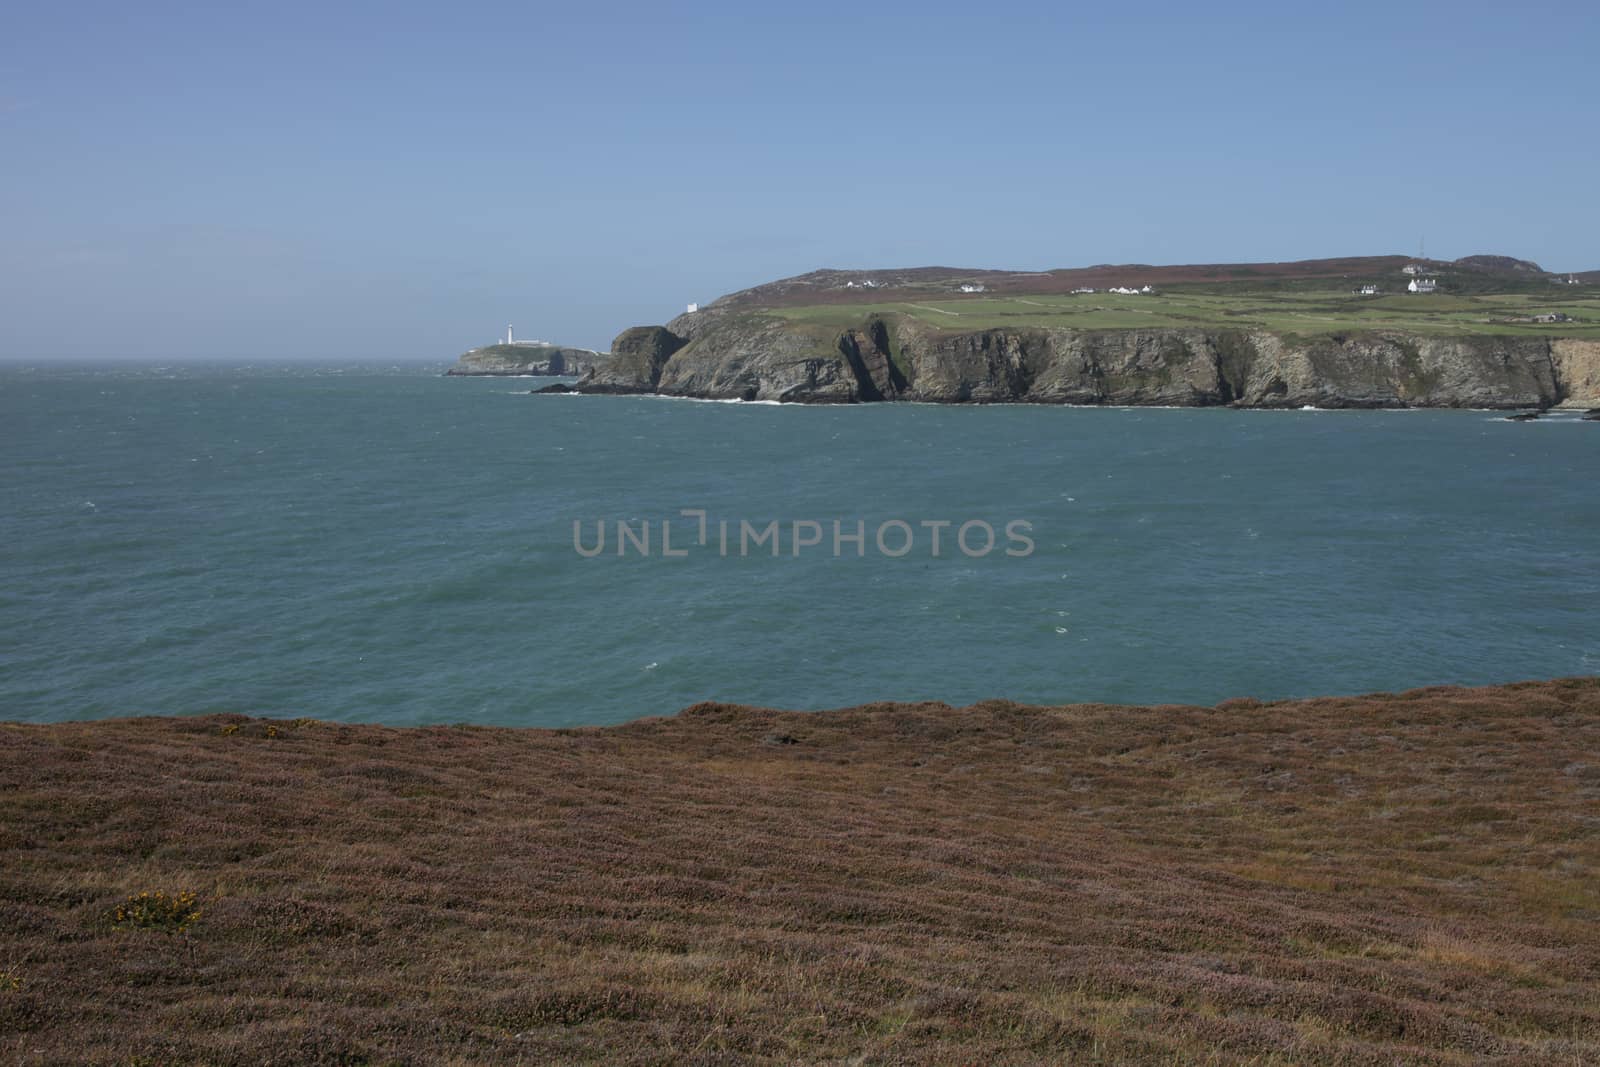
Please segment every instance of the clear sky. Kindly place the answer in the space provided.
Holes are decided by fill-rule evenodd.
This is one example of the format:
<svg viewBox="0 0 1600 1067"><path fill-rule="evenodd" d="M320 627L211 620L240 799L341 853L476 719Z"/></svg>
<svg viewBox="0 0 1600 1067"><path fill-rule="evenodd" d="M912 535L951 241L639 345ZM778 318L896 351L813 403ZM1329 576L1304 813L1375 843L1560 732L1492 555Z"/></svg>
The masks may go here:
<svg viewBox="0 0 1600 1067"><path fill-rule="evenodd" d="M1595 59L1600 53L1600 4L1575 3L1045 3L743 4L65 3L10 0L0 11L0 357L447 359L516 323L519 335L601 348L626 325L663 322L691 302L816 267L957 266L1039 269L1109 262L1186 263L1414 252L1425 235L1429 256L1512 253L1561 271L1600 268Z"/></svg>

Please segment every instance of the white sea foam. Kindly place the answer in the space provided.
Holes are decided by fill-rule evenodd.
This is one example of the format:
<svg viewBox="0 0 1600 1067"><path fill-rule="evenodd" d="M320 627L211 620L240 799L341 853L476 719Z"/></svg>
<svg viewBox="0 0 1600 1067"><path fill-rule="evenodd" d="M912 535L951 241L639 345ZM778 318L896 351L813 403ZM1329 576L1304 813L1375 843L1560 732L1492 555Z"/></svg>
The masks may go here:
<svg viewBox="0 0 1600 1067"><path fill-rule="evenodd" d="M666 394L626 394L642 399L703 404L726 404L750 406L769 406L793 408L827 407L836 405L822 405L780 401L776 400L745 400L737 398L712 398L677 396Z"/></svg>

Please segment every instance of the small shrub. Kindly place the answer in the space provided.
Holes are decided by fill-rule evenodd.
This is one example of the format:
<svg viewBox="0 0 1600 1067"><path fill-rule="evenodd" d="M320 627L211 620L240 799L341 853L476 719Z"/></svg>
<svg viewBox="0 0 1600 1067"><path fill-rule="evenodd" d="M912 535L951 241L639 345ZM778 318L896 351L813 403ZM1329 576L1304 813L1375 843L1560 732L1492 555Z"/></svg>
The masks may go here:
<svg viewBox="0 0 1600 1067"><path fill-rule="evenodd" d="M130 897L115 909L113 925L122 928L154 929L169 934L184 934L203 913L196 894L186 891L170 895L162 891L146 891Z"/></svg>

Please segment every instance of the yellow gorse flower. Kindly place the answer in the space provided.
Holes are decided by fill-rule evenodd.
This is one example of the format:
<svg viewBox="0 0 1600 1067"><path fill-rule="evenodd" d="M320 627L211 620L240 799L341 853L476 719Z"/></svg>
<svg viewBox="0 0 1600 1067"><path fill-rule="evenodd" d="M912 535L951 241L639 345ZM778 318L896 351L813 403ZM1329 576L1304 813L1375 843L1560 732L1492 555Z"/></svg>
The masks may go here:
<svg viewBox="0 0 1600 1067"><path fill-rule="evenodd" d="M168 933L184 933L203 914L198 905L198 896L189 890L170 895L163 891L144 891L130 897L114 911L114 925L161 930Z"/></svg>

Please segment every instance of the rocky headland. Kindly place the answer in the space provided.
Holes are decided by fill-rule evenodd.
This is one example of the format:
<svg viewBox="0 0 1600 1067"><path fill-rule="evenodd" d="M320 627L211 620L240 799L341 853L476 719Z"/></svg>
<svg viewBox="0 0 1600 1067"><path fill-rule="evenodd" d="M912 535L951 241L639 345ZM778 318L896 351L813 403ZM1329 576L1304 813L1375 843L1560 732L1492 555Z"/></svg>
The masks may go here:
<svg viewBox="0 0 1600 1067"><path fill-rule="evenodd" d="M1306 337L1268 331L1165 328L1079 331L1035 328L960 330L936 329L905 316L873 315L847 330L824 330L773 315L696 313L663 326L630 328L617 338L610 358L602 360L572 387L578 392L819 403L891 401L1105 405L1367 408L1429 407L1507 409L1566 407L1585 409L1600 405L1600 341L1568 338L1473 336L1444 337L1389 331Z"/></svg>
<svg viewBox="0 0 1600 1067"><path fill-rule="evenodd" d="M1589 409L1600 405L1600 331L1586 312L1600 311L1582 277L1552 274L1527 261L1497 256L1474 256L1446 263L1377 257L1282 264L1182 267L1111 266L1031 273L921 268L903 271L819 271L734 293L664 324L626 329L569 391L808 403L902 402L1357 408ZM1577 309L1537 328L1493 325L1505 307ZM1440 279L1438 293L1407 295L1409 281L1425 276ZM1161 286L1150 297L1108 286L1118 279Z"/></svg>

